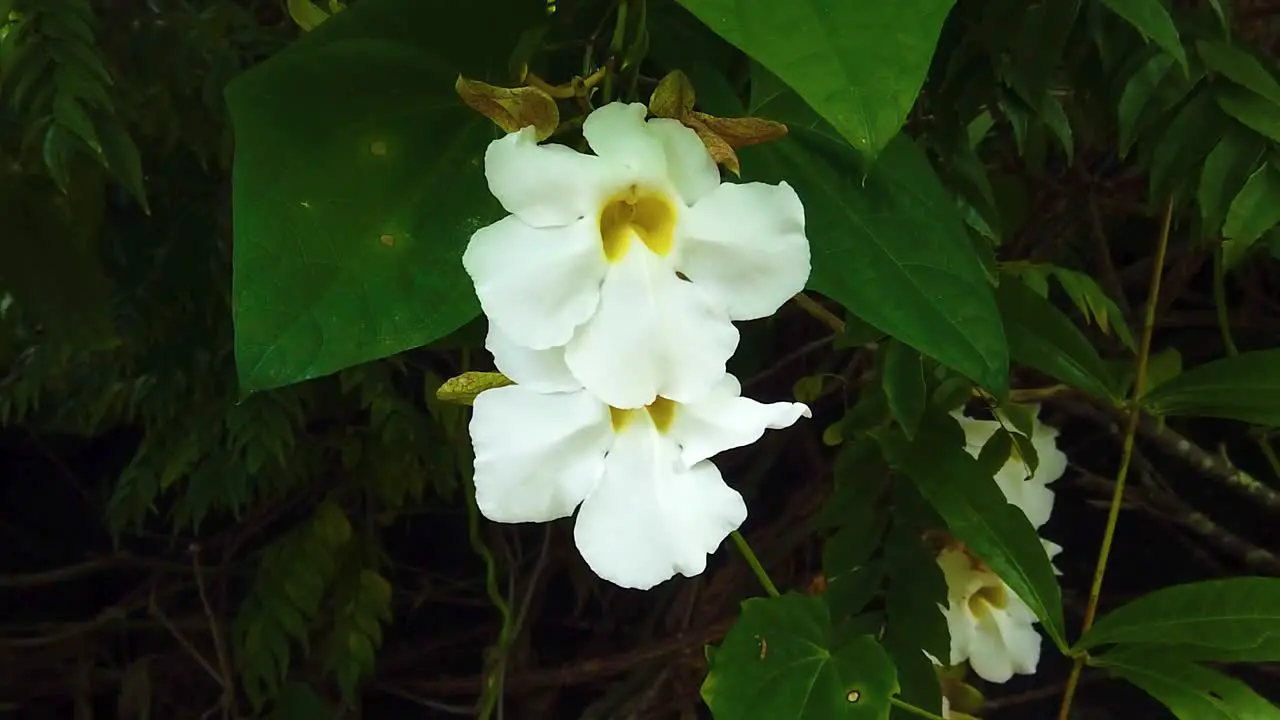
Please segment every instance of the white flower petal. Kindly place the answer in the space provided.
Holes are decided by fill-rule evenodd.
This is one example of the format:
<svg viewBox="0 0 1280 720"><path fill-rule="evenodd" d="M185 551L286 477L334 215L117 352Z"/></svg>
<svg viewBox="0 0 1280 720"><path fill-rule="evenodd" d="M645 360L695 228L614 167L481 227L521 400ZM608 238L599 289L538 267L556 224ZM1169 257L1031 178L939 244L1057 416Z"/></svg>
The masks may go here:
<svg viewBox="0 0 1280 720"><path fill-rule="evenodd" d="M995 480L1003 492L1008 502L1022 510L1034 528L1039 528L1045 524L1051 516L1056 494L1034 476L1027 479L1027 468L1021 459L1013 458L995 474Z"/></svg>
<svg viewBox="0 0 1280 720"><path fill-rule="evenodd" d="M527 127L491 142L485 153L485 172L490 191L507 211L534 227L547 227L567 225L583 217L596 215L609 187L616 182L619 169L598 157L578 152L565 146L554 144L538 145L533 127Z"/></svg>
<svg viewBox="0 0 1280 720"><path fill-rule="evenodd" d="M563 347L535 350L518 344L494 323L490 323L485 346L493 356L495 364L500 372L522 387L539 393L574 392L582 389L582 385L574 378L565 361Z"/></svg>
<svg viewBox="0 0 1280 720"><path fill-rule="evenodd" d="M668 436L680 446L682 461L689 466L729 449L745 446L757 441L767 429L781 429L791 426L801 417L813 417L810 409L802 403L784 402L765 404L740 396L741 388L736 378L727 373L704 397L676 406Z"/></svg>
<svg viewBox="0 0 1280 720"><path fill-rule="evenodd" d="M965 435L965 449L972 457L977 458L986 442L1000 429L1001 425L995 420L981 420L972 418L964 414L962 407L951 412L952 417L959 423Z"/></svg>
<svg viewBox="0 0 1280 720"><path fill-rule="evenodd" d="M686 206L691 206L721 186L721 178L719 169L697 133L676 120L667 118L655 118L648 121L647 125L651 133L661 142L664 149L670 179Z"/></svg>
<svg viewBox="0 0 1280 720"><path fill-rule="evenodd" d="M1041 538L1041 544L1050 560L1053 571L1055 575L1061 576L1063 574L1052 560L1063 551L1063 547L1049 540Z"/></svg>
<svg viewBox="0 0 1280 720"><path fill-rule="evenodd" d="M578 330L566 348L566 362L583 386L609 405L619 408L637 408L649 404L659 395L677 402L686 402L701 396L723 377L727 360L738 346L739 334L722 310L692 284L679 279L666 263L643 244L636 242L621 261L612 264L602 286L598 312Z"/></svg>
<svg viewBox="0 0 1280 720"><path fill-rule="evenodd" d="M593 216L560 228L534 228L512 215L475 232L463 256L463 265L475 284L475 289L484 313L517 343L535 349L545 349L567 344L576 329L596 312L600 299L600 285L608 266L600 239L597 219Z"/></svg>
<svg viewBox="0 0 1280 720"><path fill-rule="evenodd" d="M632 173L635 183L667 185L667 167L666 154L661 141L649 128L645 122L647 107L641 103L612 102L591 112L584 121L582 131L585 138L593 151L602 159L612 165L624 168Z"/></svg>
<svg viewBox="0 0 1280 720"><path fill-rule="evenodd" d="M678 573L690 577L704 571L708 555L717 549L725 537L745 520L747 507L738 493L725 485L717 468L708 461L686 469L679 464L676 446L646 423L647 427L629 428L618 434L605 462L605 477L584 502L578 514L574 531L576 544L591 569L602 578L622 587L648 589Z"/></svg>
<svg viewBox="0 0 1280 720"><path fill-rule="evenodd" d="M1031 441L1038 457L1038 464L1035 475L1035 480L1042 484L1048 484L1062 477L1068 467L1068 459L1065 453L1057 447L1058 430L1051 426L1042 424L1037 421L1033 430Z"/></svg>
<svg viewBox="0 0 1280 720"><path fill-rule="evenodd" d="M476 397L469 427L475 452L474 482L478 507L487 519L503 523L544 522L568 516L593 491L604 472L605 456L613 436L608 408L586 392L542 394L517 385L487 390Z"/></svg>
<svg viewBox="0 0 1280 720"><path fill-rule="evenodd" d="M768 316L805 287L810 273L810 246L805 234L804 209L794 190L784 182L776 186L759 183L724 183L683 214L677 227L678 249L677 269L725 306L733 320L747 320Z"/></svg>
<svg viewBox="0 0 1280 720"><path fill-rule="evenodd" d="M980 619L973 637L969 661L975 673L989 682L1000 683L1006 682L1015 674L1034 674L1041 653L1041 637L1031 623L1016 618L1002 609L991 608Z"/></svg>

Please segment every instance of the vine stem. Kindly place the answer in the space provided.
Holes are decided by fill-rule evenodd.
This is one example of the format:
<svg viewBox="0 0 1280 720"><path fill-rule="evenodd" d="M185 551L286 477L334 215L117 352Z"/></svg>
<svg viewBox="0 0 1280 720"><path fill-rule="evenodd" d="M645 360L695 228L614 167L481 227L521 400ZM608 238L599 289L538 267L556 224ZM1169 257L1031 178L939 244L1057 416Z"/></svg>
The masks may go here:
<svg viewBox="0 0 1280 720"><path fill-rule="evenodd" d="M1230 358L1240 355L1231 330L1225 294L1225 276L1227 271L1223 246L1221 244L1214 250L1213 285L1213 295L1217 320L1225 350ZM1280 458L1276 454L1266 434L1256 434L1254 439L1274 475L1280 479Z"/></svg>
<svg viewBox="0 0 1280 720"><path fill-rule="evenodd" d="M929 711L896 698L891 698L890 701L892 705L904 711L929 720L946 720L943 716L935 714Z"/></svg>
<svg viewBox="0 0 1280 720"><path fill-rule="evenodd" d="M746 540L739 531L735 530L731 534L732 539L740 552L767 593L771 597L779 597L780 593Z"/></svg>
<svg viewBox="0 0 1280 720"><path fill-rule="evenodd" d="M468 452L459 451L460 468L466 487L464 493L467 510L469 545L485 564L485 583L487 596L491 603L499 612L502 622L497 641L492 648L485 673L477 717L481 720L488 720L502 697L505 655L512 636L513 618L510 606L498 586L497 562L485 542L481 532L480 514L475 494L474 475ZM454 437L466 430L464 413L460 412L454 416L450 434ZM464 349L461 360L461 369L465 371L470 368L470 353Z"/></svg>
<svg viewBox="0 0 1280 720"><path fill-rule="evenodd" d="M1122 453L1101 545L1081 629L1082 635L1090 629L1095 619L1124 494L1128 472L1131 463L1141 412L1138 402L1143 395L1164 263L1166 255L1172 215L1172 197L1166 200L1158 237L1140 341L1137 354L1135 376L1132 391L1132 405L1128 412L1122 448ZM1067 720L1087 655L1076 654L1058 714L1058 720Z"/></svg>

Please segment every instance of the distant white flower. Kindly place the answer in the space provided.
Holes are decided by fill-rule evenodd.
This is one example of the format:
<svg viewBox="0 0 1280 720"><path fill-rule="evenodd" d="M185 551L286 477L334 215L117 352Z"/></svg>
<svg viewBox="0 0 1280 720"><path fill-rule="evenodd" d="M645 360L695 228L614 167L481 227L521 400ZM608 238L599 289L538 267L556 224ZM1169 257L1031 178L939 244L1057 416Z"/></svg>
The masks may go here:
<svg viewBox="0 0 1280 720"><path fill-rule="evenodd" d="M1067 457L1057 446L1058 429L1039 422L1037 406L1030 440L1038 456L1038 467L1029 478L1026 465L1016 451L996 474L995 479L1004 493L1008 502L1020 508L1034 527L1038 529L1047 522L1051 515L1054 502L1054 492L1047 485L1063 476L1067 466ZM966 451L975 458L979 456L984 445L1002 426L999 421L973 419L956 410L952 414L965 431ZM1005 426L1013 429L1005 419Z"/></svg>
<svg viewBox="0 0 1280 720"><path fill-rule="evenodd" d="M583 135L595 154L583 154L558 144L539 145L531 127L493 141L484 157L489 189L511 215L474 233L462 259L487 317L517 344L537 350L564 347L565 362L582 385L614 408L641 408L660 396L684 403L706 392L721 376L740 338L731 321L767 317L805 286L810 270L810 251L804 232L804 209L789 184L721 183L718 168L694 131L671 119L645 120L645 105L612 103L595 110L583 122Z"/></svg>
<svg viewBox="0 0 1280 720"><path fill-rule="evenodd" d="M490 521L509 523L544 522L570 516L578 508L574 534L579 551L596 575L623 587L647 589L679 573L691 577L704 571L708 555L745 520L747 510L739 493L726 485L710 458L717 453L757 441L766 429L786 428L811 411L800 403L762 404L740 396L739 382L725 373L704 396L686 404L660 398L643 409L620 410L609 406L578 384L564 363L564 349L534 351L518 346L492 325L487 343L500 370L519 384L485 391L475 398L470 430L475 452L474 482L479 509Z"/></svg>
<svg viewBox="0 0 1280 720"><path fill-rule="evenodd" d="M1034 626L1037 620L1030 608L993 572L957 543L939 553L937 560L944 574L948 589L948 606L943 608L951 639L951 666L967 661L977 675L990 682L1004 683L1015 674L1034 674L1040 656L1041 638Z"/></svg>

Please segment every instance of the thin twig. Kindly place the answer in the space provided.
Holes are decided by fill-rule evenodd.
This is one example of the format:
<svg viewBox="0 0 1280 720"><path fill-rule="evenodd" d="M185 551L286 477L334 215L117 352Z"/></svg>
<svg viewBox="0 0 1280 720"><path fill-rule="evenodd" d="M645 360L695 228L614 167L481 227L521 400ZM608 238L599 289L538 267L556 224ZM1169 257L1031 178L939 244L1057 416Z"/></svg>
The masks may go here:
<svg viewBox="0 0 1280 720"><path fill-rule="evenodd" d="M221 674L224 691L222 702L224 718L234 717L239 718L240 714L236 693L235 678L231 668L230 658L225 646L222 630L208 598L199 559L200 547L196 544L192 544L189 549L199 597L208 620L210 632Z"/></svg>
<svg viewBox="0 0 1280 720"><path fill-rule="evenodd" d="M1115 482L1115 488L1083 620L1081 633L1087 632L1093 623L1097 610L1117 524L1141 414L1137 401L1141 398L1145 388L1148 361L1160 291L1160 287L1172 217L1172 198L1166 201L1158 236L1141 338L1138 350L1132 396L1134 401L1127 420L1120 463ZM1058 715L1059 720L1069 720L1071 705L1086 658L1083 653L1075 657Z"/></svg>

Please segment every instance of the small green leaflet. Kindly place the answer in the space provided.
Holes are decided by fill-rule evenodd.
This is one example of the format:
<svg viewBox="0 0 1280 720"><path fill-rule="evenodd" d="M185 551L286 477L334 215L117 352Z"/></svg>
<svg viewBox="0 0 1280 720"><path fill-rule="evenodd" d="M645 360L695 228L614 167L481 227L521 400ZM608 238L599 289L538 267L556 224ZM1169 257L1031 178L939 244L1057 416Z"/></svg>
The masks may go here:
<svg viewBox="0 0 1280 720"><path fill-rule="evenodd" d="M411 0L365 0L327 20L288 49L235 79L226 93L235 128L233 294L236 360L243 392L250 392L305 380L428 343L460 328L480 310L459 258L472 232L502 215L489 193L479 160L496 130L457 98L453 86L460 72L470 77L496 76L505 70L505 58L524 30L542 18L541 4L513 0L497 5ZM485 27L482 43L456 27Z"/></svg>
<svg viewBox="0 0 1280 720"><path fill-rule="evenodd" d="M1156 415L1184 415L1233 419L1264 426L1280 426L1280 349L1243 353L1189 369L1145 395L1141 400L1145 408Z"/></svg>
<svg viewBox="0 0 1280 720"><path fill-rule="evenodd" d="M955 0L901 0L891 3L854 3L837 0L792 0L781 3L765 0L680 0L681 4L720 35L785 81L854 147L874 159L898 133L916 99L930 65L942 26Z"/></svg>
<svg viewBox="0 0 1280 720"><path fill-rule="evenodd" d="M889 717L891 699L899 690L894 666L883 648L870 636L861 636L833 647L833 627L823 598L791 593L778 597L749 599L742 603L742 614L710 659L710 671L701 689L702 697L718 720L838 720L884 720Z"/></svg>
<svg viewBox="0 0 1280 720"><path fill-rule="evenodd" d="M1280 720L1280 710L1260 696L1245 683L1218 672L1187 661L1175 654L1171 656L1165 648L1156 646L1132 646L1091 659L1090 664L1101 667L1139 687L1166 706L1180 720Z"/></svg>
<svg viewBox="0 0 1280 720"><path fill-rule="evenodd" d="M1187 584L1161 589L1133 601L1103 616L1079 641L1077 648L1086 650L1105 645L1142 643L1176 645L1188 659L1209 661L1220 657L1236 661L1271 662L1280 660L1280 644L1274 641L1280 637L1280 578L1242 577Z"/></svg>
<svg viewBox="0 0 1280 720"><path fill-rule="evenodd" d="M1251 174L1231 203L1222 229L1224 261L1226 268L1234 267L1262 235L1280 222L1280 169L1269 163L1265 163Z"/></svg>
<svg viewBox="0 0 1280 720"><path fill-rule="evenodd" d="M995 571L1036 614L1055 643L1065 649L1064 623L1060 591L1049 560L1034 529L1020 509L1009 504L993 478L963 448L963 432L953 418L945 414L931 413L926 415L914 440L910 442L897 432L881 432L879 439L890 464L910 478L921 494L946 522L949 529Z"/></svg>
<svg viewBox="0 0 1280 720"><path fill-rule="evenodd" d="M1103 4L1119 16L1128 22L1144 36L1153 41L1174 58L1187 71L1188 61L1177 29L1168 11L1161 0L1103 0Z"/></svg>

